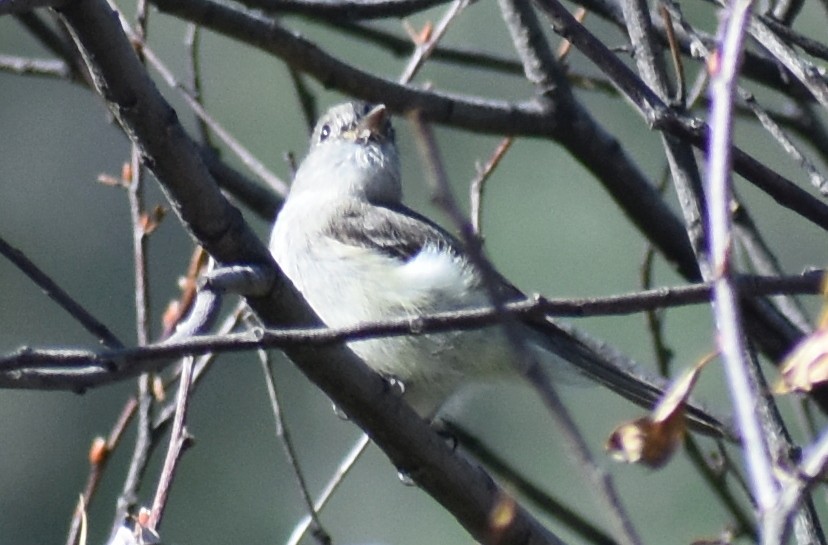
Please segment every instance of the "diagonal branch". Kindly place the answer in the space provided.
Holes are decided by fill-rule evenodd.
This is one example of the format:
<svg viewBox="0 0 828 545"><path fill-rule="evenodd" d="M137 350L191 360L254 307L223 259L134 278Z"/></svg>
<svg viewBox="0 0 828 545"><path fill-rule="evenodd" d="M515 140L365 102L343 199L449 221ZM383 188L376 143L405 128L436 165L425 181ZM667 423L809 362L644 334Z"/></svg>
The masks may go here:
<svg viewBox="0 0 828 545"><path fill-rule="evenodd" d="M60 8L60 12L83 51L97 88L129 135L140 148L146 165L155 173L174 209L189 231L220 264L260 264L277 271L267 250L241 218L239 212L224 199L195 147L185 134L173 110L160 95L136 57L115 16L103 0L78 0ZM314 349L296 345L285 351L299 368L368 433L398 467L406 471L428 493L444 506L480 542L492 543L489 515L505 495L484 472L453 452L415 413L389 390L384 382L350 351L341 346ZM320 323L295 289L278 272L269 295L247 300L265 324L272 326ZM497 536L505 541L530 544L563 543L521 508L516 506L513 520Z"/></svg>

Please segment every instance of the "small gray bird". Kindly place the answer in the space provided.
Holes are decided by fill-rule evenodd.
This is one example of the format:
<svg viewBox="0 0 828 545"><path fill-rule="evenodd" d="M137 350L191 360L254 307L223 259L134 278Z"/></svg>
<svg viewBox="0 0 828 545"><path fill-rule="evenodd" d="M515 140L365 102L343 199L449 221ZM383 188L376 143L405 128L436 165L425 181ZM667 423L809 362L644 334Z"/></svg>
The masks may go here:
<svg viewBox="0 0 828 545"><path fill-rule="evenodd" d="M318 122L313 133L308 154L297 171L290 192L272 230L269 248L278 264L320 318L330 327L352 326L360 322L421 315L435 312L488 306L492 304L481 275L458 240L426 218L403 205L399 158L391 124L385 106L351 102L332 107ZM516 354L499 325L482 329L413 336L400 336L350 342L349 347L379 374L402 382L406 399L421 415L430 416L459 388L470 382L517 374ZM661 393L660 388L609 364L550 319L520 322L520 332L531 355L553 374L574 369L639 404L651 406ZM505 301L525 299L522 293L499 275L495 280L500 297ZM698 411L710 425L716 421Z"/></svg>

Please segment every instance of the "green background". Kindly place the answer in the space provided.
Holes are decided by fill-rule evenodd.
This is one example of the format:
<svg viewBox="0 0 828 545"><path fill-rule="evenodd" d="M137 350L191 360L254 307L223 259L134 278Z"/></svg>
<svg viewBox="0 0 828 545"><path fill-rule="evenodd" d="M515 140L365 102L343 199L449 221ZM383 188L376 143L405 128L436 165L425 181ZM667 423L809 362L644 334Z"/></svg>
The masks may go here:
<svg viewBox="0 0 828 545"><path fill-rule="evenodd" d="M0 73L0 235L23 251L123 339L134 342L132 243L126 193L95 182L101 172L117 176L131 149L126 138L113 123L100 98L79 86L61 81ZM551 296L598 296L637 290L645 244L588 172L552 142L519 138L487 185L484 214L486 249L496 266L523 290ZM259 365L254 354L222 357L201 385L193 401L188 428L197 440L182 460L162 529L164 543L197 544L244 543L248 545L284 542L303 512L296 487L276 438ZM87 476L87 449L94 436L107 434L135 382L94 389L84 394L2 391L0 400L0 541L17 545L63 543L71 513ZM640 416L640 411L599 388L572 386L562 390L601 465L613 474L634 521L648 543L683 543L720 534L730 519L681 454L661 472L614 464L603 453L603 442L618 422ZM303 155L308 136L283 62L205 31L202 52L207 110L272 170L288 179L285 151ZM373 446L321 517L336 543L473 543L466 532L425 493L399 483L394 469ZM608 523L538 400L523 384L500 385L472 398L461 415L462 421L537 483L609 531ZM318 491L358 434L356 427L335 417L326 399L278 354L278 386L298 453L312 491ZM7 261L0 259L0 351L6 353L20 347L94 347L94 340ZM825 264L824 234L737 179L738 187L789 273ZM600 94L580 91L580 97L653 179L659 179L664 166L660 140L625 102ZM151 237L149 251L154 332L166 302L177 295L176 281L187 265L192 243L171 215ZM429 62L416 81L455 92L521 100L531 97L534 89L522 79ZM284 22L346 61L393 79L403 70L405 60L301 20L288 18ZM449 31L444 43L472 46L506 56L515 56L494 2L480 2L467 9ZM500 140L441 127L437 132L454 190L464 203L476 163L485 161ZM709 307L700 306L668 312L665 330L679 366L687 366L714 348ZM642 316L578 320L577 324L648 364L654 358ZM103 543L111 524L115 498L123 479L134 433L128 433L114 457L89 513L90 543ZM397 120L408 203L445 224L444 216L432 207L408 125ZM177 73L184 73L183 23L154 12L150 19L150 45ZM742 143L761 158L807 187L807 180L762 132L739 128ZM9 17L0 17L0 54L46 57L46 53ZM700 396L715 408L727 409L722 368L713 364L703 377ZM586 24L611 44L625 44L624 37L593 16ZM190 130L193 118L174 91L158 83ZM150 500L162 456L155 455L141 496L145 504ZM682 283L665 265L658 262L656 280L662 286ZM343 99L315 84L322 108ZM154 181L149 182L147 204L164 203ZM409 20L415 26L440 17L439 8ZM597 72L576 52L570 62L580 71ZM246 217L265 238L268 225L245 211ZM398 21L383 24L399 32ZM570 533L550 523L566 539Z"/></svg>

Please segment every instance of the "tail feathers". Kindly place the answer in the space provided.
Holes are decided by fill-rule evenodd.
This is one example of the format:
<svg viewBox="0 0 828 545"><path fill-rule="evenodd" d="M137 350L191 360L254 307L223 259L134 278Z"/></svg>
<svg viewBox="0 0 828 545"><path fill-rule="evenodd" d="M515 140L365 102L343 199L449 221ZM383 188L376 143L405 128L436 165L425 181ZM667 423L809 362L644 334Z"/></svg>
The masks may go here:
<svg viewBox="0 0 828 545"><path fill-rule="evenodd" d="M666 380L643 371L637 364L605 343L594 339L572 327L555 322L550 319L539 319L528 324L543 337L543 346L571 364L582 374L591 380L604 386L632 402L646 409L652 409L663 396L666 388ZM730 425L715 417L691 399L686 405L686 416L690 429L709 436L735 439L737 434Z"/></svg>

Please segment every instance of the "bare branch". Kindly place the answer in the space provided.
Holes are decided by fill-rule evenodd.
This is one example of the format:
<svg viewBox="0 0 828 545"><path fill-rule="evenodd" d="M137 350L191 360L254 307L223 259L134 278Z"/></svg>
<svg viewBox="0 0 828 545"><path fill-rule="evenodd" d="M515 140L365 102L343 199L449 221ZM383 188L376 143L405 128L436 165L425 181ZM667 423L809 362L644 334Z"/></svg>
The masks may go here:
<svg viewBox="0 0 828 545"><path fill-rule="evenodd" d="M71 77L71 71L66 63L60 60L27 58L5 55L0 55L0 71L12 73L20 75L30 75L45 76L63 79Z"/></svg>
<svg viewBox="0 0 828 545"><path fill-rule="evenodd" d="M189 405L194 363L193 357L186 357L182 363L177 396L175 415L171 430L171 435L167 453L164 462L152 506L147 526L151 531L156 531L161 522L174 477L181 457L184 451L191 442L191 438L185 427L185 423Z"/></svg>
<svg viewBox="0 0 828 545"><path fill-rule="evenodd" d="M4 239L0 236L0 253L10 261L36 285L97 339L103 345L110 348L120 348L125 345L100 321L93 316L67 293L50 277L33 263L23 252L7 243Z"/></svg>
<svg viewBox="0 0 828 545"><path fill-rule="evenodd" d="M331 498L333 494L344 481L345 477L349 474L351 470L370 444L370 439L367 434L363 433L342 460L337 469L326 485L313 505L313 511L317 512L321 511ZM296 526L292 532L285 545L298 545L310 527L313 520L311 515L306 515Z"/></svg>
<svg viewBox="0 0 828 545"><path fill-rule="evenodd" d="M714 292L714 310L719 337L719 349L723 357L734 408L745 446L744 453L761 519L776 501L778 484L773 474L772 464L756 413L759 395L756 386L750 379L743 332L741 328L741 315L732 280L735 271L731 261L732 250L731 217L731 146L736 75L740 63L745 33L750 15L751 1L737 0L732 5L728 20L723 28L721 49L717 57L711 83L711 96L712 100L710 154L707 178L707 205L709 213L710 262L715 275Z"/></svg>
<svg viewBox="0 0 828 545"><path fill-rule="evenodd" d="M480 308L423 315L414 320L408 318L372 323L356 324L352 327L331 329L324 328L275 330L234 335L202 336L170 343L102 352L78 350L37 350L26 348L0 359L0 388L20 388L80 390L124 379L148 370L158 370L169 364L169 360L189 355L226 351L244 351L260 348L287 348L300 345L321 346L382 336L424 334L459 329L473 329L497 324L501 317L494 308ZM665 307L708 303L713 289L712 282L679 288L660 288L632 294L579 300L534 298L505 304L502 311L518 317L527 317L540 315L567 316L622 315ZM815 272L800 276L779 278L745 277L736 280L740 294L762 296L778 293L819 293L823 272Z"/></svg>
<svg viewBox="0 0 828 545"><path fill-rule="evenodd" d="M301 496L313 524L312 534L320 545L330 545L333 541L319 519L317 510L309 492L307 482L300 466L299 459L296 453L291 435L288 429L283 415L283 411L276 388L276 382L268 353L264 350L257 350L264 376L271 408L274 418L277 438L282 446L287 460L293 472Z"/></svg>
<svg viewBox="0 0 828 545"><path fill-rule="evenodd" d="M252 8L274 13L293 13L328 18L336 20L383 18L388 17L403 17L449 1L447 0L339 0L334 2L323 0L242 0L244 4Z"/></svg>
<svg viewBox="0 0 828 545"><path fill-rule="evenodd" d="M64 0L0 0L0 15L30 11L37 8L52 7L58 6L64 2Z"/></svg>
<svg viewBox="0 0 828 545"><path fill-rule="evenodd" d="M262 265L275 269L271 256L235 210L222 196L192 143L177 120L174 112L160 95L135 57L117 19L101 0L79 0L60 9L94 74L96 85L127 132L140 147L148 165L161 183L176 212L192 234L220 264ZM299 368L333 399L354 421L365 429L398 467L411 472L412 478L456 517L477 540L490 541L489 514L503 494L484 473L453 453L415 413L386 389L384 382L350 351L340 346L319 349L296 346L285 351ZM269 297L248 298L249 302L265 324L272 326L320 323L299 295L280 274ZM528 544L562 542L518 506L510 525L498 535L505 540L518 540Z"/></svg>

